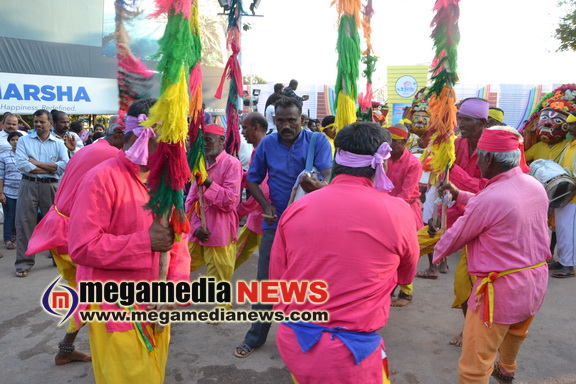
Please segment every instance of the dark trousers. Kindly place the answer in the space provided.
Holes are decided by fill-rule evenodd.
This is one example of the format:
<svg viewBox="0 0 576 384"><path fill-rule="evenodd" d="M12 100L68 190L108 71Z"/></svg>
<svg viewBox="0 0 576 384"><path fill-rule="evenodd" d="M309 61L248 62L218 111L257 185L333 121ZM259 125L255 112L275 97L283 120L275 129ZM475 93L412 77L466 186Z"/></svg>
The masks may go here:
<svg viewBox="0 0 576 384"><path fill-rule="evenodd" d="M4 221L3 234L4 242L11 241L12 236L15 231L15 221L16 213L17 199L13 199L6 196L6 203L3 204L4 216Z"/></svg>
<svg viewBox="0 0 576 384"><path fill-rule="evenodd" d="M19 189L18 200L16 215L17 249L15 267L17 271L26 271L32 268L35 263L35 255L25 256L30 238L38 221L38 208L43 216L46 215L54 201L58 183L41 183L22 179Z"/></svg>
<svg viewBox="0 0 576 384"><path fill-rule="evenodd" d="M266 229L265 228L260 247L259 254L257 276L257 281L268 280L269 274L270 254L276 231L276 229ZM264 322L254 322L245 337L244 343L253 348L259 347L265 343L272 323ZM271 304L261 304L259 303L252 305L252 310L258 310L260 311L273 309Z"/></svg>

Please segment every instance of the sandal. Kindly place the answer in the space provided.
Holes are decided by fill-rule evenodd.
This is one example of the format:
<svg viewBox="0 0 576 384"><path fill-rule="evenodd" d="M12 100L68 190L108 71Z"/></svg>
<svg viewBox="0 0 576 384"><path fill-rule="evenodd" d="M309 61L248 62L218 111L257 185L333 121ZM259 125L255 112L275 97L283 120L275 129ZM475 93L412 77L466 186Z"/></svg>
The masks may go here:
<svg viewBox="0 0 576 384"><path fill-rule="evenodd" d="M17 270L16 273L16 277L22 278L27 277L28 271L26 270Z"/></svg>
<svg viewBox="0 0 576 384"><path fill-rule="evenodd" d="M508 376L500 371L498 362L497 361L494 365L494 369L492 373L492 377L493 377L497 380L499 384L512 383L514 379L514 376Z"/></svg>
<svg viewBox="0 0 576 384"><path fill-rule="evenodd" d="M254 352L255 348L250 347L250 346L245 343L242 343L242 344L238 346L234 352L234 356L235 356L239 358L244 358L248 356Z"/></svg>
<svg viewBox="0 0 576 384"><path fill-rule="evenodd" d="M568 267L563 268L556 271L552 272L551 277L558 278L564 278L575 277L576 273L573 267L572 268Z"/></svg>
<svg viewBox="0 0 576 384"><path fill-rule="evenodd" d="M449 268L448 263L447 265L447 260L444 258L438 265L438 271L443 274L445 274L448 272Z"/></svg>
<svg viewBox="0 0 576 384"><path fill-rule="evenodd" d="M433 273L429 268L425 270L417 272L416 277L428 279L437 279L438 277L438 275L433 274Z"/></svg>
<svg viewBox="0 0 576 384"><path fill-rule="evenodd" d="M11 250L16 249L16 245L11 241L6 241L5 243L6 249L7 249Z"/></svg>
<svg viewBox="0 0 576 384"><path fill-rule="evenodd" d="M548 264L548 269L551 271L556 270L560 270L564 268L564 267L560 262L556 261L555 261Z"/></svg>

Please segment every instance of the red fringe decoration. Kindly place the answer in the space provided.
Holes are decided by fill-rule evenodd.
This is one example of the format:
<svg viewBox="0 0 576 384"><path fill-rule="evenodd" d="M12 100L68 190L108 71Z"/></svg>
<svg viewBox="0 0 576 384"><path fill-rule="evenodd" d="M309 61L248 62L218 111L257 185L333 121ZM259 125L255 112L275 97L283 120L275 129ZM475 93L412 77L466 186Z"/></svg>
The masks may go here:
<svg viewBox="0 0 576 384"><path fill-rule="evenodd" d="M170 224L173 229L175 233L183 234L191 231L190 223L185 214L181 211L174 209L171 216L170 220Z"/></svg>
<svg viewBox="0 0 576 384"><path fill-rule="evenodd" d="M190 171L187 160L185 147L183 143L169 144L162 142L158 142L158 146L156 152L150 158L150 174L148 179L148 183L151 190L156 190L160 184L160 179L165 171L165 181L174 191L183 190L190 177Z"/></svg>

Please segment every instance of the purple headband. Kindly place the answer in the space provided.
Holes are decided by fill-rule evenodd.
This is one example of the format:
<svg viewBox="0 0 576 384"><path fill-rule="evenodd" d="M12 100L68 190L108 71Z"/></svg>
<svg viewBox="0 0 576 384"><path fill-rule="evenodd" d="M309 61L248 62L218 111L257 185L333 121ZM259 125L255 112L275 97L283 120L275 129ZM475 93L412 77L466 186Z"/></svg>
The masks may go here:
<svg viewBox="0 0 576 384"><path fill-rule="evenodd" d="M463 101L457 113L465 115L473 118L486 119L488 118L489 110L489 103L487 100L478 98L471 98Z"/></svg>
<svg viewBox="0 0 576 384"><path fill-rule="evenodd" d="M384 169L384 160L390 158L391 146L387 143L382 143L374 155L361 155L338 149L335 160L338 164L349 167L357 168L370 166L376 170L374 185L377 190L388 192L390 191L395 187L389 178L388 178Z"/></svg>
<svg viewBox="0 0 576 384"><path fill-rule="evenodd" d="M124 134L126 134L133 131L136 136L139 137L141 133L141 132L145 129L140 126L142 122L146 121L148 118L146 114L141 114L137 117L131 116L127 116L126 118Z"/></svg>

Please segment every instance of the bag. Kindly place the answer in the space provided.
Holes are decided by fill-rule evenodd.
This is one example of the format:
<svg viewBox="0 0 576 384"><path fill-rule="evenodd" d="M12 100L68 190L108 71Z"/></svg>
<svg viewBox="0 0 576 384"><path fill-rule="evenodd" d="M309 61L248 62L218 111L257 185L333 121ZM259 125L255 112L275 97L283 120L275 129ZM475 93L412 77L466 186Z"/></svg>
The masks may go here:
<svg viewBox="0 0 576 384"><path fill-rule="evenodd" d="M303 177L306 175L313 178L319 179L319 173L317 169L313 166L315 154L315 147L318 136L322 134L318 132L314 132L312 135L309 146L307 155L306 166L304 170L299 174L297 179L293 187L288 205L292 204L295 201L307 194L300 185Z"/></svg>

